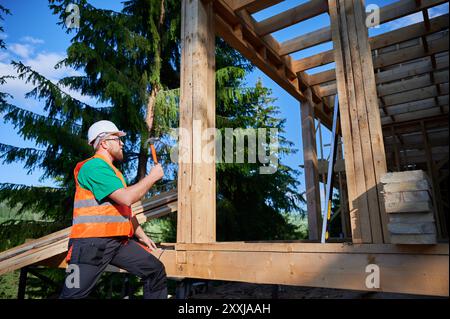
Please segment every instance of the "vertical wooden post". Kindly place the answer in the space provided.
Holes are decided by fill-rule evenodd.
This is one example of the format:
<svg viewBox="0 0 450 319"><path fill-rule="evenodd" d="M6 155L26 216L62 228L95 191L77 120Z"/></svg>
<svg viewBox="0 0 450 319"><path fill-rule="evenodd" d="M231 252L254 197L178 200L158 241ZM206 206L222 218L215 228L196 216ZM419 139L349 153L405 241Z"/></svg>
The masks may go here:
<svg viewBox="0 0 450 319"><path fill-rule="evenodd" d="M314 105L312 101L311 89L307 89L305 92L306 102L301 103L301 120L303 149L304 163L305 181L308 218L309 240L319 240L321 235L321 212L320 197L319 182L318 165L314 116Z"/></svg>
<svg viewBox="0 0 450 319"><path fill-rule="evenodd" d="M28 268L26 267L24 267L20 269L19 283L18 290L18 294L17 299L21 300L25 299L26 289L28 273Z"/></svg>
<svg viewBox="0 0 450 319"><path fill-rule="evenodd" d="M368 32L365 21L365 13L363 0L329 0L329 6L336 67L336 75L341 115L341 126L343 134L347 182L353 241L357 243L379 243L388 242L387 219L379 187L380 178L387 170L379 109L371 51L368 39Z"/></svg>
<svg viewBox="0 0 450 319"><path fill-rule="evenodd" d="M203 243L214 242L216 238L216 188L215 165L215 135L207 132L207 129L215 129L215 38L213 5L211 1L191 0L182 2L182 46L180 96L180 126L179 149L178 194L178 209L177 242L190 243Z"/></svg>
<svg viewBox="0 0 450 319"><path fill-rule="evenodd" d="M433 160L432 154L432 150L429 142L425 122L421 120L421 128L425 151L428 173L432 184L433 206L439 239L445 238L448 236L446 228L445 219L442 213L443 211L440 198L441 198L441 193L437 173L435 169L435 164Z"/></svg>

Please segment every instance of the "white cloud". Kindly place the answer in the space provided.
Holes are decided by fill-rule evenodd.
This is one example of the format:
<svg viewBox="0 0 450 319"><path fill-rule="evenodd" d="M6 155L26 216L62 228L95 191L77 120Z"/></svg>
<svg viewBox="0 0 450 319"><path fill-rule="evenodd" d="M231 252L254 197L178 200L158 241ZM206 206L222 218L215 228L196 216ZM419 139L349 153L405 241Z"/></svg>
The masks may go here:
<svg viewBox="0 0 450 319"><path fill-rule="evenodd" d="M24 42L36 45L37 44L41 44L45 43L45 41L41 39L35 38L31 36L26 36L21 38L21 41Z"/></svg>
<svg viewBox="0 0 450 319"><path fill-rule="evenodd" d="M28 44L12 43L14 44L9 45L9 51L14 54L20 57L25 59L30 57L33 53L34 51L34 47Z"/></svg>
<svg viewBox="0 0 450 319"><path fill-rule="evenodd" d="M82 73L71 68L65 67L55 69L54 66L66 56L62 53L41 51L32 58L22 60L23 64L30 67L56 84L61 78L68 76L80 76ZM38 110L42 109L42 102L32 99L25 99L24 95L34 88L32 84L28 84L23 80L17 79L8 79L7 83L1 87L1 91L11 94L14 98L10 102L21 107L40 113ZM4 56L0 55L0 75L17 75L16 71L10 63L9 55L5 54ZM64 86L63 91L80 101L92 106L96 106L97 104L96 100L90 97L84 96L78 92L65 87Z"/></svg>

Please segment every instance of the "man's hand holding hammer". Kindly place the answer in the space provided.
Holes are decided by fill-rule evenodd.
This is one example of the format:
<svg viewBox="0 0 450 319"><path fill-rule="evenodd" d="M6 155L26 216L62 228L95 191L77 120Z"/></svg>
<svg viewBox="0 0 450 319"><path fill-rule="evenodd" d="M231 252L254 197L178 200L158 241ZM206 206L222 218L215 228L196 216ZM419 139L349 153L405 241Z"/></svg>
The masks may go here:
<svg viewBox="0 0 450 319"><path fill-rule="evenodd" d="M123 205L130 206L141 199L150 189L156 182L163 178L164 172L161 164L156 164L151 170L149 174L137 183L133 185L126 188L122 188L112 193L109 197L115 201L115 202Z"/></svg>

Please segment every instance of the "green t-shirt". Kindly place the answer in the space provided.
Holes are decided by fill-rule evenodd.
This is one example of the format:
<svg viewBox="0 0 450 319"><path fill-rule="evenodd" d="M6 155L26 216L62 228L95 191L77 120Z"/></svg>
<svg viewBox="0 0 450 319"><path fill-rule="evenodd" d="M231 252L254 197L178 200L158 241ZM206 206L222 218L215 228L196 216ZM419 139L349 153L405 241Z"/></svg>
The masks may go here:
<svg viewBox="0 0 450 319"><path fill-rule="evenodd" d="M81 187L88 190L92 192L97 200L101 201L115 191L119 189L124 187L124 186L121 180L115 173L113 169L103 160L99 158L93 158L85 163L81 168L78 174L78 182Z"/></svg>

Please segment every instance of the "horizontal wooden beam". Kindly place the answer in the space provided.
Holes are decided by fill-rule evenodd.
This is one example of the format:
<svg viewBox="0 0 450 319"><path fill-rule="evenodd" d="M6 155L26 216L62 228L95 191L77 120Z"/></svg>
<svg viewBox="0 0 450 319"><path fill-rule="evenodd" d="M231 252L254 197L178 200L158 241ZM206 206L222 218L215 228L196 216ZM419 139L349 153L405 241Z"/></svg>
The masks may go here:
<svg viewBox="0 0 450 319"><path fill-rule="evenodd" d="M392 45L431 34L448 28L449 24L449 18L448 14L430 20L430 25L428 29L422 22L370 38L369 40L372 50L375 50ZM334 61L334 50L328 50L318 54L295 61L293 68L294 72L300 72L323 65L328 64ZM401 58L402 53L407 51L409 49L405 48L397 51L386 53L380 56L386 56L386 60L392 60L393 57L397 56ZM390 65L397 63L395 59L393 63L389 61ZM376 59L381 60L381 58L374 58L374 65ZM388 62L384 62L384 66L388 64ZM382 64L380 61L378 65ZM418 51L423 52L423 47L422 51L418 50Z"/></svg>
<svg viewBox="0 0 450 319"><path fill-rule="evenodd" d="M449 284L449 252L448 244L428 245L378 245L368 244L364 245L296 243L254 243L236 242L230 243L221 242L208 245L163 244L163 250L152 253L164 263L168 278L191 278L258 283L259 284L276 284L315 287L398 293L438 296L449 296ZM365 283L370 273L366 272L368 264L376 264L380 272L380 287L375 289L368 288ZM64 269L66 265L61 254L53 265ZM121 271L110 267L109 271Z"/></svg>
<svg viewBox="0 0 450 319"><path fill-rule="evenodd" d="M331 29L328 27L326 27L315 31L295 38L284 42L280 44L280 55L287 55L299 51L321 44L327 42L331 41Z"/></svg>
<svg viewBox="0 0 450 319"><path fill-rule="evenodd" d="M218 243L210 245L188 246L176 245L175 257L162 256L162 261L172 269L176 269L175 273L168 272L169 276L250 282L265 284L277 284L384 292L391 292L428 295L448 296L448 265L448 244L431 247L408 247L389 245L358 245L330 244L281 244L262 243L258 244L244 243ZM365 285L368 274L366 270L369 264L378 265L380 272L380 288L371 290ZM176 268L170 264L176 259ZM413 253L414 250L426 253Z"/></svg>
<svg viewBox="0 0 450 319"><path fill-rule="evenodd" d="M269 7L277 4L283 1L284 0L227 0L227 2L231 8L235 11L246 10L250 13L254 13L265 9Z"/></svg>
<svg viewBox="0 0 450 319"><path fill-rule="evenodd" d="M421 122L427 123L426 124L427 131L428 130L444 128L448 128L448 114L440 114L438 115L409 121L405 121L400 123L391 123L383 125L383 136L391 135L392 128L394 129L396 134L407 134L416 133L421 130Z"/></svg>
<svg viewBox="0 0 450 319"><path fill-rule="evenodd" d="M259 35L262 36L269 34L282 29L313 17L319 15L328 11L328 0L311 0L294 8L293 8L257 23L256 26L256 30Z"/></svg>
<svg viewBox="0 0 450 319"><path fill-rule="evenodd" d="M449 104L449 99L447 94L443 96L434 97L430 98L401 104L399 104L392 106L386 106L385 109L388 112L387 116L403 114L422 110L434 108L441 106L443 107Z"/></svg>
<svg viewBox="0 0 450 319"><path fill-rule="evenodd" d="M437 116L442 115L447 115L448 117L449 109L447 104L446 106L440 107L431 108L431 109L412 112L407 113L398 115L393 115L394 119L389 118L391 117L381 119L382 123L383 126L387 124L390 124L394 122L397 123L407 122L417 120L423 119L424 118Z"/></svg>
<svg viewBox="0 0 450 319"><path fill-rule="evenodd" d="M383 85L378 88L378 96L386 96L399 93L413 90L437 84L449 83L449 74L448 70L444 71L437 71L424 76L419 77L396 82L389 84Z"/></svg>
<svg viewBox="0 0 450 319"><path fill-rule="evenodd" d="M437 97L441 95L448 95L449 89L448 82L439 85L439 90L436 85L432 85L418 89L413 90L405 92L402 92L395 94L388 95L383 97L383 103L385 106L389 106L407 103L410 102L428 99L428 98Z"/></svg>

